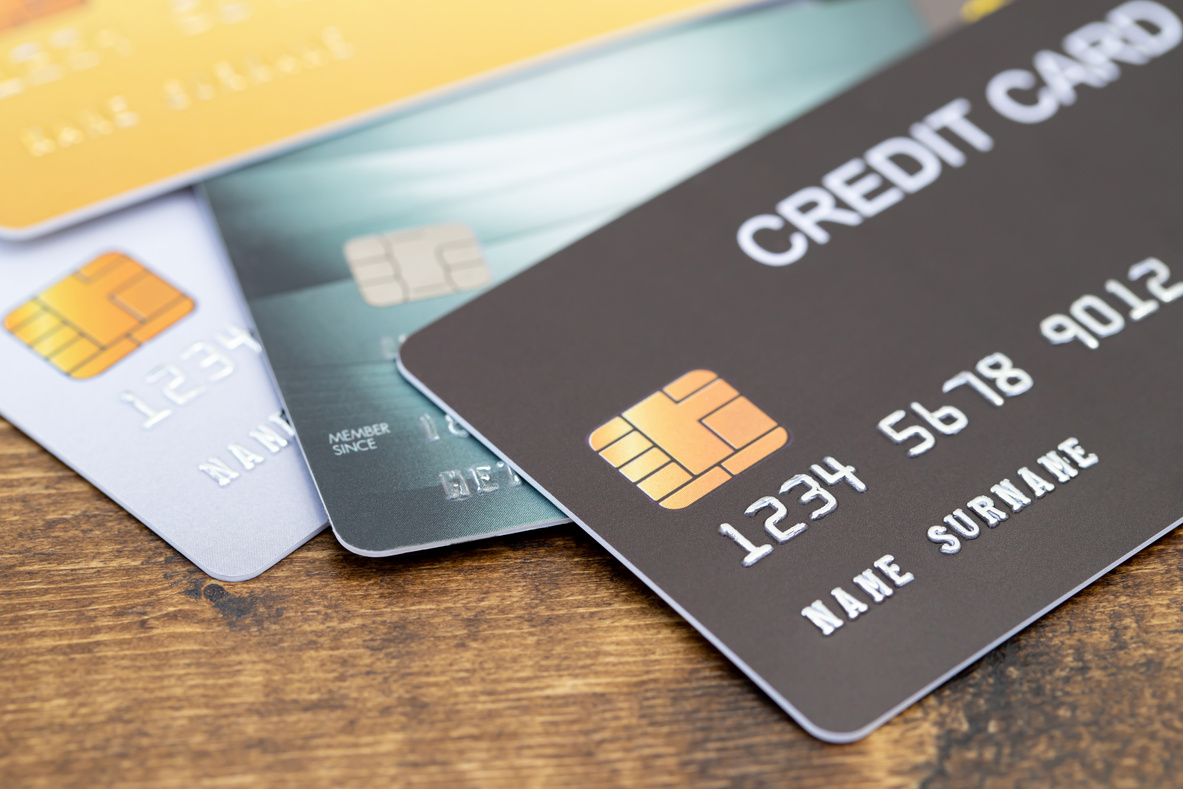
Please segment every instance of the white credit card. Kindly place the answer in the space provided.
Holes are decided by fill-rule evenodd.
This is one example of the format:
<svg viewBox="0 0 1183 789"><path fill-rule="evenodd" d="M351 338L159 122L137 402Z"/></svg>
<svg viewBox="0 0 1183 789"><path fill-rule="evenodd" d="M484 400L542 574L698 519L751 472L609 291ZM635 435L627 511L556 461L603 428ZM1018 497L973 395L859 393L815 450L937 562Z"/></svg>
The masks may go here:
<svg viewBox="0 0 1183 789"><path fill-rule="evenodd" d="M269 377L261 349L250 332L227 262L192 194L184 191L34 243L0 243L0 414L72 467L211 576L230 582L256 577L320 531L327 520L293 433Z"/></svg>

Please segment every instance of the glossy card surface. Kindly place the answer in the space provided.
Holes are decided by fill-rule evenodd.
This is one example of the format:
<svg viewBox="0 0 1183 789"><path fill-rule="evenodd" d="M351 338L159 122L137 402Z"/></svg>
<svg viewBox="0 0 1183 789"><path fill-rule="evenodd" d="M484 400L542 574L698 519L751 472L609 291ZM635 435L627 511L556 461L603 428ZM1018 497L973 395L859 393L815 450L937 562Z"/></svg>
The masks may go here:
<svg viewBox="0 0 1183 789"><path fill-rule="evenodd" d="M321 530L326 520L291 428L268 376L260 345L249 333L227 262L193 195L179 193L36 242L0 244L0 415L39 442L213 577L231 582L257 576Z"/></svg>
<svg viewBox="0 0 1183 789"><path fill-rule="evenodd" d="M400 359L405 371L660 593L813 735L832 741L856 740L1180 522L1183 512L1183 422L1178 417L1183 355L1183 104L1183 1L1022 0L902 63L683 183L407 339ZM734 460L777 425L788 432L745 463ZM496 343L467 341L489 325L498 327Z"/></svg>
<svg viewBox="0 0 1183 789"><path fill-rule="evenodd" d="M428 3L361 0L5 0L0 3L0 169L7 183L24 187L0 191L0 235L26 237L190 183L198 178L455 87L627 31L725 9L739 0L569 0L560 4L543 0L432 0Z"/></svg>
<svg viewBox="0 0 1183 789"><path fill-rule="evenodd" d="M646 38L211 181L204 186L339 541L358 553L382 555L557 522L563 515L409 385L394 366L399 339L459 305L490 283L503 280L829 95L922 40L925 31L903 0L861 0L852 3L779 5L718 18ZM464 342L499 346L504 326L490 325Z"/></svg>

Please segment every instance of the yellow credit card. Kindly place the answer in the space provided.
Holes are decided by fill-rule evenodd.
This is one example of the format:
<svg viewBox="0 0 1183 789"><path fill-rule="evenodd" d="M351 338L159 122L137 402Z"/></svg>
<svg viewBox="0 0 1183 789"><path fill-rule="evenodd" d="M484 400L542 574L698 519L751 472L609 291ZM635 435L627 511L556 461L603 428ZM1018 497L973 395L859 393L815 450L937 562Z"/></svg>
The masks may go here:
<svg viewBox="0 0 1183 789"><path fill-rule="evenodd" d="M743 4L749 0L383 0L0 0L0 168L6 188L0 190L0 236L27 238L195 180L451 88L624 32Z"/></svg>

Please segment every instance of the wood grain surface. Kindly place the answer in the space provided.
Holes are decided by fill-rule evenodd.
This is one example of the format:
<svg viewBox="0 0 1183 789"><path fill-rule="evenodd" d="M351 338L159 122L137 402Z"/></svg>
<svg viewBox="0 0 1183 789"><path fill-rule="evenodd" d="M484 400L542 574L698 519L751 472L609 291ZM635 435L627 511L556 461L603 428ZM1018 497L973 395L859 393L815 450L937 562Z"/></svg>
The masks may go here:
<svg viewBox="0 0 1183 789"><path fill-rule="evenodd" d="M862 742L845 746L825 745L809 737L675 614L577 528L567 527L404 557L371 560L348 554L324 533L259 579L236 585L213 581L18 431L0 421L0 661L0 787L143 786L767 786L1166 786L1183 784L1183 537L1172 535L1106 577Z"/></svg>

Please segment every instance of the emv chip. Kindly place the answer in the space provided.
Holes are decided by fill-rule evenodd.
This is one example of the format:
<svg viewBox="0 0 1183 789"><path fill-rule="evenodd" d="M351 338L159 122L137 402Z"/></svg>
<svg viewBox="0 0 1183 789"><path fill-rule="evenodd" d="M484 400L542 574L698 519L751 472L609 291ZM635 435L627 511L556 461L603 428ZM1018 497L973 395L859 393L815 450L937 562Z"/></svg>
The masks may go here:
<svg viewBox="0 0 1183 789"><path fill-rule="evenodd" d="M86 0L0 0L0 31L64 10L85 5Z"/></svg>
<svg viewBox="0 0 1183 789"><path fill-rule="evenodd" d="M63 372L75 379L89 378L101 373L191 312L195 305L193 300L127 256L108 252L42 292L7 315L3 324L6 329Z"/></svg>
<svg viewBox="0 0 1183 789"><path fill-rule="evenodd" d="M592 449L664 508L681 510L788 443L788 432L710 370L691 371L627 410L593 432L588 439Z"/></svg>
<svg viewBox="0 0 1183 789"><path fill-rule="evenodd" d="M488 267L479 244L473 232L463 224L452 223L353 238L344 245L344 254L363 298L371 306L382 307L484 287L490 283Z"/></svg>

